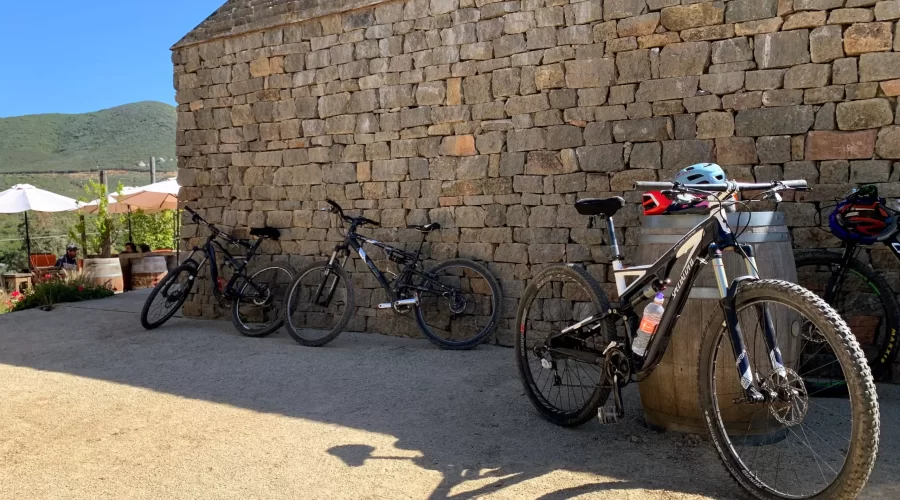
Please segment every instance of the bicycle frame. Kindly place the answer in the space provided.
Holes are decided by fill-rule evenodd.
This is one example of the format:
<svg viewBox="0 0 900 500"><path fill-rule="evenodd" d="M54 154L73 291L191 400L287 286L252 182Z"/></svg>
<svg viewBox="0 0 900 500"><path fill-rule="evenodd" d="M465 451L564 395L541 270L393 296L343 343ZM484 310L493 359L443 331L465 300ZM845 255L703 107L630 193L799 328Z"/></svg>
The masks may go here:
<svg viewBox="0 0 900 500"><path fill-rule="evenodd" d="M677 243L653 264L625 268L616 238L613 217L606 218L613 258L613 269L620 298L609 310L601 313L600 317L589 317L550 336L551 348L560 354L590 362L597 361L596 355L572 349L552 348L552 341L587 327L581 333L587 337L600 322L611 314L625 319L629 342L636 332L637 317L634 308L664 286L678 259L687 255L687 260L675 284L655 335L652 336L644 359L636 374L638 381L646 378L662 360L677 321L685 305L699 271L711 261L714 269L741 383L749 401L760 401L763 396L753 387L753 375L748 353L735 308L736 291L740 283L759 279L752 246L739 244L728 226L724 209L720 207L714 209L711 216L693 228ZM766 341L773 369L784 374L783 362L774 331L774 325L766 308L761 305ZM736 250L743 255L749 275L736 278L729 283L722 258L722 250ZM630 285L626 285L626 276L637 277Z"/></svg>
<svg viewBox="0 0 900 500"><path fill-rule="evenodd" d="M210 271L210 279L213 286L213 293L216 298L234 298L234 287L239 278L243 279L258 291L259 289L244 273L249 263L255 255L263 240L259 239L252 245L239 240L228 238L227 241L247 249L247 254L243 257L233 255L217 240L218 234L214 233L207 238L206 243L201 247L194 246L192 255L187 259L191 261L197 252L201 252L205 255L198 265L198 269L208 262ZM232 266L235 270L234 274L225 286L220 289L216 248L224 255L227 264Z"/></svg>
<svg viewBox="0 0 900 500"><path fill-rule="evenodd" d="M387 245L377 240L361 235L356 232L357 223L352 223L343 244L336 246L328 262L329 268L335 265L341 253L345 255L339 265L344 268L350 257L350 250L355 251L371 272L389 297L390 302L378 306L382 308L419 305L418 293L436 293L436 290L411 283L412 276L418 276L423 278L423 282L440 287L447 293L454 289L441 283L431 275L419 269L421 252L425 239L424 234L421 243L415 254ZM398 254L406 259L406 263L392 285L363 248L362 244L370 244L386 251L389 255ZM332 283L323 299L323 292L330 275L326 275L325 279L317 288L314 302L320 305L327 306L333 297L337 286L337 279ZM400 292L406 290L413 290L417 292L416 297L412 298L400 299Z"/></svg>

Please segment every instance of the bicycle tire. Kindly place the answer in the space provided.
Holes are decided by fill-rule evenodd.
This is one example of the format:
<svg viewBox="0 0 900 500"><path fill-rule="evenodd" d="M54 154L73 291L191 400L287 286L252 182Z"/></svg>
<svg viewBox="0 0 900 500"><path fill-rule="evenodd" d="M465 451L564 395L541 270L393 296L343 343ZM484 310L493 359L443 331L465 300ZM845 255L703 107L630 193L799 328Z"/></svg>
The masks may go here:
<svg viewBox="0 0 900 500"><path fill-rule="evenodd" d="M286 293L286 289L297 275L297 271L291 266L282 262L272 262L255 271L248 281L245 281L238 292L238 297L232 301L232 322L235 328L244 336L254 338L262 338L270 335L282 327L284 323L284 312L279 310L274 321L258 329L248 328L241 318L242 313L240 309L241 300L246 290L257 276L266 271L274 269L278 269L288 276L288 280L282 284L281 293ZM272 300L277 301L278 297L273 297ZM284 296L280 299L284 302Z"/></svg>
<svg viewBox="0 0 900 500"><path fill-rule="evenodd" d="M527 356L528 347L526 337L528 333L526 322L533 302L540 292L544 285L558 278L568 278L581 286L582 290L590 300L597 311L608 311L610 307L608 298L594 278L580 266L568 264L555 264L547 267L527 286L520 300L516 318L515 347L517 368L520 380L530 401L543 418L559 426L572 427L581 425L596 417L598 408L605 403L611 392L611 387L600 384L600 379L583 406L572 411L562 411L541 394L530 368ZM611 318L606 318L600 330L602 345L607 345L614 336L615 324Z"/></svg>
<svg viewBox="0 0 900 500"><path fill-rule="evenodd" d="M848 269L869 284L878 296L883 308L887 324L883 336L876 346L876 355L867 355L867 360L875 380L880 380L888 374L900 350L900 343L897 335L900 330L900 309L892 288L882 276L870 266L853 257L849 262ZM795 259L799 276L802 267L843 265L843 260L840 254L823 250L795 251ZM840 290L836 290L835 296L840 296Z"/></svg>
<svg viewBox="0 0 900 500"><path fill-rule="evenodd" d="M316 338L310 338L304 335L305 328L301 328L294 324L292 317L299 305L298 292L302 292L302 278L319 269L326 269L330 264L326 261L322 261L310 265L298 272L289 288L285 306L285 318L284 325L290 336L299 344L310 347L318 347L326 345L343 332L350 320L355 309L354 294L354 287L345 270L339 265L332 265L330 272L337 276L340 283L344 283L345 295L345 308L336 325L323 336Z"/></svg>
<svg viewBox="0 0 900 500"><path fill-rule="evenodd" d="M856 498L864 486L874 466L879 442L879 410L874 382L862 351L850 330L834 309L813 293L795 284L777 280L760 280L741 285L737 293L735 307L739 312L763 301L779 304L805 315L833 346L839 346L837 354L846 377L849 395L848 406L853 416L848 449L843 465L833 481L820 491L807 496L787 496L764 483L740 458L726 431L721 415L727 408L718 411L717 397L714 393L715 380L714 367L720 342L728 342L724 327L725 317L721 307L711 317L705 329L698 360L698 383L700 406L714 445L724 465L734 480L757 499L802 498ZM727 360L724 369L734 370L734 355L729 342L723 355ZM770 456L768 450L763 454L764 459ZM813 461L819 456L813 451Z"/></svg>
<svg viewBox="0 0 900 500"><path fill-rule="evenodd" d="M429 274L434 274L448 268L455 267L471 270L480 275L487 282L492 294L491 315L487 325L482 328L477 334L470 339L462 341L455 341L444 338L440 335L426 322L423 311L423 307L421 303L416 308L416 317L419 328L432 343L444 349L451 350L464 350L471 349L484 342L496 329L499 324L500 318L502 299L500 286L493 274L484 266L476 262L465 259L452 259L443 262L430 270Z"/></svg>
<svg viewBox="0 0 900 500"><path fill-rule="evenodd" d="M187 262L180 265L167 273L165 277L156 285L147 299L142 309L140 321L143 327L147 330L151 330L157 328L169 320L181 307L189 295L198 273L197 265ZM167 312L161 319L154 321L150 321L148 317L150 310L155 298L182 272L188 272L190 277L187 282L187 288L181 291L176 303L169 307Z"/></svg>

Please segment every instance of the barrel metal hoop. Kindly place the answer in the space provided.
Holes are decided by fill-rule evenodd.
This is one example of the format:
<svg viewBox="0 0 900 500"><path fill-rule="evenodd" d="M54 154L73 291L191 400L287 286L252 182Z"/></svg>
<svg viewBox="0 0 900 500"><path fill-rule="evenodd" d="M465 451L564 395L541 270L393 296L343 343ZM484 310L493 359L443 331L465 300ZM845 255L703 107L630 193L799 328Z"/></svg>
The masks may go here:
<svg viewBox="0 0 900 500"><path fill-rule="evenodd" d="M746 233L741 235L737 240L741 243L745 243L749 244L758 243L790 242L790 233L784 232L779 233ZM683 235L664 235L640 234L640 240L641 244L668 244L673 245L683 239Z"/></svg>
<svg viewBox="0 0 900 500"><path fill-rule="evenodd" d="M785 214L781 212L736 212L727 214L728 221L731 226L736 227L781 226L785 225ZM645 216L642 223L643 227L657 229L675 229L680 228L689 229L694 227L708 218L706 215L662 215L660 216Z"/></svg>

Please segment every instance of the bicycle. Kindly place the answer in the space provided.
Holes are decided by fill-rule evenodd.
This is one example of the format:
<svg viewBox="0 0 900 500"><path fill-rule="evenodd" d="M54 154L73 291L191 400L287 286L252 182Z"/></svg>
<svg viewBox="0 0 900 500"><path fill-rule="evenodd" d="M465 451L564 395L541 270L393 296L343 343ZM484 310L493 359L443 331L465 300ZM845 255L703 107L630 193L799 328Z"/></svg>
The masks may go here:
<svg viewBox="0 0 900 500"><path fill-rule="evenodd" d="M842 252L838 253L825 250L797 250L795 256L800 283L809 289L815 291L845 319L865 352L874 378L878 380L887 377L898 353L898 331L900 327L900 308L893 290L884 277L870 266L857 258L860 251L868 245L842 235L832 229L833 234L842 240ZM900 227L895 225L894 229L872 243L881 243L890 249L895 257L900 261ZM839 203L878 199L877 191L874 186L865 186L852 193ZM819 381L822 386L840 386L843 382L833 376ZM829 362L820 356L820 363ZM897 217L897 212L885 206Z"/></svg>
<svg viewBox="0 0 900 500"><path fill-rule="evenodd" d="M690 203L710 202L710 216L695 227L652 265L624 267L612 217L625 205L622 197L579 200L575 206L579 214L605 219L619 301L611 303L595 279L581 266L570 264L551 265L534 278L525 290L517 311L515 344L518 373L530 401L544 418L560 426L578 426L597 416L603 424L619 423L625 416L620 390L628 383L645 379L659 364L700 269L711 262L721 299L704 332L698 359L698 387L700 408L716 450L733 479L757 498L851 498L861 491L874 465L879 436L879 410L871 373L859 345L839 315L816 295L793 283L759 278L753 247L739 243L725 215L739 204L732 196L744 191L762 191L761 198L780 200L779 191L806 189L806 180L753 184L736 183L692 185L657 182L637 182L636 188L662 191ZM798 339L814 338L832 349L847 381L848 397L823 399L806 390L803 367L794 356ZM676 277L665 310L643 358L633 354L630 343L638 329L638 306L670 286L669 276ZM733 250L743 257L748 275L728 281L723 262L723 250ZM673 267L680 257L686 259L683 270L673 276ZM616 321L624 323L624 340L617 335ZM824 451L813 449L822 443L831 446ZM814 420L824 416L824 426ZM835 426L850 421L837 432Z"/></svg>
<svg viewBox="0 0 900 500"><path fill-rule="evenodd" d="M299 272L289 289L285 312L285 327L296 342L306 346L322 346L333 340L345 329L355 310L356 295L353 283L345 270L352 251L356 253L387 295L388 302L373 304L379 309L391 309L395 314L402 315L414 310L419 329L433 343L443 348L457 350L470 349L485 341L499 324L501 297L499 284L487 268L471 260L455 259L445 261L427 271L423 270L422 249L428 234L441 228L439 222L422 226L412 225L406 227L422 233L422 240L415 253L395 248L356 232L360 226L379 226L378 222L362 217L346 216L338 203L328 199L329 208L320 209L338 216L340 222L350 224L342 244L336 246L329 260L312 264ZM382 250L389 260L402 267L392 279L387 278L363 248L362 244L369 244Z"/></svg>
<svg viewBox="0 0 900 500"><path fill-rule="evenodd" d="M185 207L195 223L205 226L211 232L203 246L194 246L190 256L180 265L169 272L154 288L144 304L141 315L141 325L148 330L158 328L172 317L186 301L204 264L208 264L212 294L221 301L230 300L232 321L235 327L242 335L250 337L265 337L277 331L283 324L282 302L287 286L297 274L292 266L282 262L267 263L249 276L246 271L251 262L257 254L262 242L268 239L278 240L281 234L277 229L268 227L251 229L250 234L258 238L254 244L228 235L205 220L192 209ZM219 274L217 263L217 250L225 256L224 266L233 268L233 274L227 282ZM226 249L222 242L247 250L245 256L235 256ZM193 257L199 252L203 253L203 259L199 262Z"/></svg>

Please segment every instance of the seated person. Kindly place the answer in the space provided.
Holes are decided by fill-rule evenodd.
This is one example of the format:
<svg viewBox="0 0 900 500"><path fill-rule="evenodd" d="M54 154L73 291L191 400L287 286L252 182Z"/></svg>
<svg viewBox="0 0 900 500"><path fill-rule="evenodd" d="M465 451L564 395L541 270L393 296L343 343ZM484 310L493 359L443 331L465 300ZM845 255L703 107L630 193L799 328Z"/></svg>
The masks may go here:
<svg viewBox="0 0 900 500"><path fill-rule="evenodd" d="M78 246L71 242L66 248L66 253L56 261L56 267L66 270L77 269L78 264L77 259Z"/></svg>
<svg viewBox="0 0 900 500"><path fill-rule="evenodd" d="M143 253L147 253L152 252L151 247L147 244L141 244L140 247L140 251Z"/></svg>
<svg viewBox="0 0 900 500"><path fill-rule="evenodd" d="M121 254L129 254L138 253L137 246L132 242L127 242L125 245L124 249Z"/></svg>

